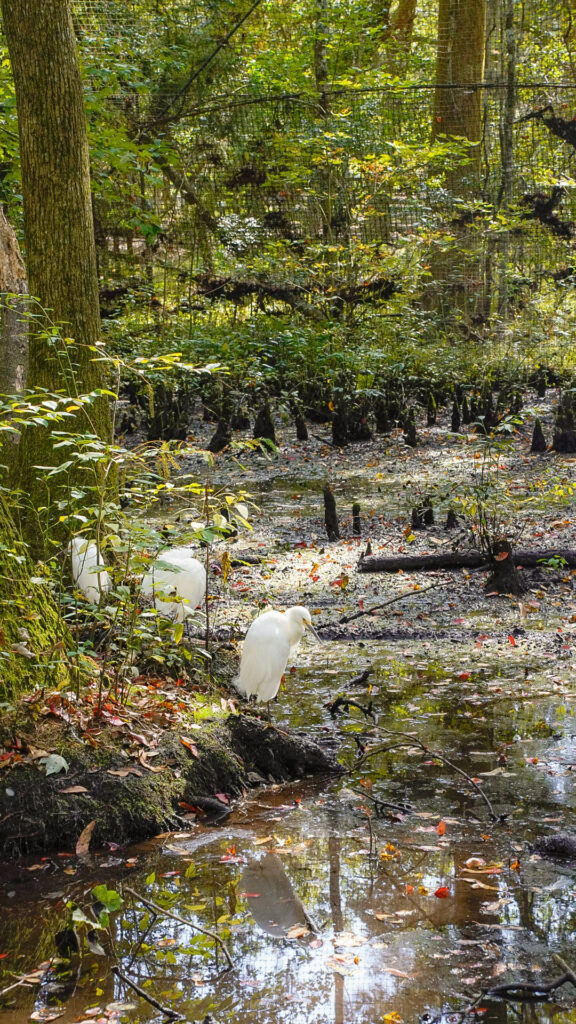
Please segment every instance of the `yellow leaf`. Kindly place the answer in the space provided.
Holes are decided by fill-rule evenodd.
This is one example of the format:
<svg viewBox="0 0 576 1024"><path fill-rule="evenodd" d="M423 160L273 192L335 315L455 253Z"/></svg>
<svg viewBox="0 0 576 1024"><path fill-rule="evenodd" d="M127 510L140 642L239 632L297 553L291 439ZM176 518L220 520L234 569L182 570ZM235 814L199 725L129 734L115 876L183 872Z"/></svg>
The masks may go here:
<svg viewBox="0 0 576 1024"><path fill-rule="evenodd" d="M223 581L225 585L230 574L231 566L231 560L228 551L226 551L222 554L221 562Z"/></svg>
<svg viewBox="0 0 576 1024"><path fill-rule="evenodd" d="M396 1011L392 1011L383 1015L382 1019L385 1024L402 1024L402 1017Z"/></svg>

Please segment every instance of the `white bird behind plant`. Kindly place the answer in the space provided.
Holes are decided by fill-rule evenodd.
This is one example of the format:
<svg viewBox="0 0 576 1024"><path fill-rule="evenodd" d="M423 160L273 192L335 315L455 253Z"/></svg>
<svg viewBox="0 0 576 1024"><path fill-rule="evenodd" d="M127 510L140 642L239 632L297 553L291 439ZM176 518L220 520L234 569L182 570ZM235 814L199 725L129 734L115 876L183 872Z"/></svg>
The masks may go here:
<svg viewBox="0 0 576 1024"><path fill-rule="evenodd" d="M72 577L74 588L82 592L87 600L95 604L99 602L102 594L107 593L111 587L111 579L105 568L98 569L103 563L97 544L81 536L73 538L70 542L69 549L71 560Z"/></svg>
<svg viewBox="0 0 576 1024"><path fill-rule="evenodd" d="M240 670L233 682L237 690L245 697L255 696L261 702L268 702L276 697L289 659L293 657L306 628L313 630L309 610L302 606L293 606L284 613L276 611L267 611L257 617L249 627L242 648Z"/></svg>
<svg viewBox="0 0 576 1024"><path fill-rule="evenodd" d="M182 623L203 602L206 591L206 568L193 556L190 548L181 546L165 549L159 553L151 569L144 577L141 589L142 596L152 597L157 611L164 616Z"/></svg>

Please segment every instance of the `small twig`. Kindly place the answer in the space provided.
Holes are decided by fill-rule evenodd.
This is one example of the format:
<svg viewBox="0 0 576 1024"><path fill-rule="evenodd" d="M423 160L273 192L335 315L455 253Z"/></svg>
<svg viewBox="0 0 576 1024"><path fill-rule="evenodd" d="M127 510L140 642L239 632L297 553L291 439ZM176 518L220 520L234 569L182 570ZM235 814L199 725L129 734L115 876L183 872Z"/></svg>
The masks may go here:
<svg viewBox="0 0 576 1024"><path fill-rule="evenodd" d="M351 792L355 793L359 797L365 800L366 799L373 801L377 815L379 814L381 808L385 808L395 810L401 813L411 813L412 808L409 806L397 804L388 801L384 801L377 797L367 792L362 792L351 788Z"/></svg>
<svg viewBox="0 0 576 1024"><path fill-rule="evenodd" d="M553 958L566 973L569 977L569 979L576 988L576 974L569 966L563 958L558 954L554 952Z"/></svg>
<svg viewBox="0 0 576 1024"><path fill-rule="evenodd" d="M172 1020L183 1020L184 1016L179 1012L164 1006L157 1000L125 975L117 966L113 966L111 970L122 982L134 991L143 999L160 1011L166 1017Z"/></svg>
<svg viewBox="0 0 576 1024"><path fill-rule="evenodd" d="M447 586L454 581L444 580L416 590L411 590L403 592L377 605L359 611L351 615L345 616L338 620L338 625L346 624L362 616L371 614L399 601L421 594L431 590ZM317 631L334 625L333 623L327 623L322 625L316 626Z"/></svg>
<svg viewBox="0 0 576 1024"><path fill-rule="evenodd" d="M209 937L220 946L231 970L234 966L232 959L224 941L214 932L204 928L164 908L152 901L146 898L128 886L125 886L125 891L132 895L144 905L157 914L167 916L176 921L183 924L187 927L192 928Z"/></svg>
<svg viewBox="0 0 576 1024"><path fill-rule="evenodd" d="M374 855L374 851L373 832L370 811L366 808L364 808L366 816L369 833L370 846L369 851L369 858L372 859Z"/></svg>
<svg viewBox="0 0 576 1024"><path fill-rule="evenodd" d="M22 978L0 991L0 999L6 994L16 988L22 986L31 987L31 983L27 982L27 977L22 977Z"/></svg>
<svg viewBox="0 0 576 1024"><path fill-rule="evenodd" d="M384 727L379 727L381 731L390 736L404 738L405 742L401 742L398 746L411 746L415 744L424 752L434 759L443 763L465 778L486 803L489 811L490 817L493 822L504 821L507 815L497 815L490 801L481 788L470 775L443 755L431 749L418 738L407 733L385 729ZM366 760L379 753L387 753L390 748L382 746L366 753L355 763L355 770Z"/></svg>
<svg viewBox="0 0 576 1024"><path fill-rule="evenodd" d="M152 919L150 920L148 925L142 934L139 940L128 964L128 969L132 966L144 941L156 922L157 918L157 914L152 910Z"/></svg>

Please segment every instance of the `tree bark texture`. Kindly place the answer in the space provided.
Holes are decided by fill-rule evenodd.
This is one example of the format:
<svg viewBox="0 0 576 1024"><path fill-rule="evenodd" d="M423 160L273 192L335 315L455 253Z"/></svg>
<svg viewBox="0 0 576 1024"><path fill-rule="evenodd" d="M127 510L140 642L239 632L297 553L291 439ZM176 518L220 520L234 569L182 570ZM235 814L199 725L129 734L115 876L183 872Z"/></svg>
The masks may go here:
<svg viewBox="0 0 576 1024"><path fill-rule="evenodd" d="M0 335L1 347L0 370L0 394L12 394L22 390L26 383L26 377L28 353L28 322L26 317L27 301L25 297L27 292L26 275L16 236L3 211L0 206Z"/></svg>
<svg viewBox="0 0 576 1024"><path fill-rule="evenodd" d="M94 361L95 353L89 349L100 339L98 287L90 187L88 141L81 79L69 0L0 0L4 31L6 35L16 91L22 173L26 261L29 290L48 316L30 336L28 383L30 388L63 389L72 395L87 393L104 385L102 364ZM36 429L26 431L24 443L19 445L18 485L31 496L32 510L47 500L46 482L38 481L34 467L69 457L54 451L49 432ZM111 422L107 398L99 398L84 412L79 412L75 421L68 421L68 429L97 434L101 439L111 440ZM41 329L54 324L63 325L57 341L50 340L51 331ZM32 531L26 522L27 535Z"/></svg>
<svg viewBox="0 0 576 1024"><path fill-rule="evenodd" d="M486 0L439 0L438 15L438 43L432 136L444 135L461 137L478 144L471 147L469 155L473 163L457 167L450 173L448 185L452 188L460 188L466 179L475 178L480 170L482 119L482 89L475 87L484 80Z"/></svg>

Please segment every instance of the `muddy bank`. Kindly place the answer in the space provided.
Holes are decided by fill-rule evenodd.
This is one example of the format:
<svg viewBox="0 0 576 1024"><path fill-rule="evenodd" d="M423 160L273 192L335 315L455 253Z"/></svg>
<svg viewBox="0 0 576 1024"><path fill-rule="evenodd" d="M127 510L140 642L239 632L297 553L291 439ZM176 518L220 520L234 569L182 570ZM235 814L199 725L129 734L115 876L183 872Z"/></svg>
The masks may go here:
<svg viewBox="0 0 576 1024"><path fill-rule="evenodd" d="M0 857L6 860L37 852L74 852L81 831L94 820L93 846L134 841L190 823L194 816L220 819L226 815L234 798L242 797L250 787L297 779L307 775L336 773L341 770L332 753L302 735L282 731L250 716L233 714L217 722L204 724L201 731L186 735L179 731L165 731L153 752L142 753L138 761L129 760L110 734L96 748L63 733L52 737L50 752L38 749L39 734L19 735L11 754L5 753L0 792ZM42 753L65 759L66 766L47 775L49 765Z"/></svg>

